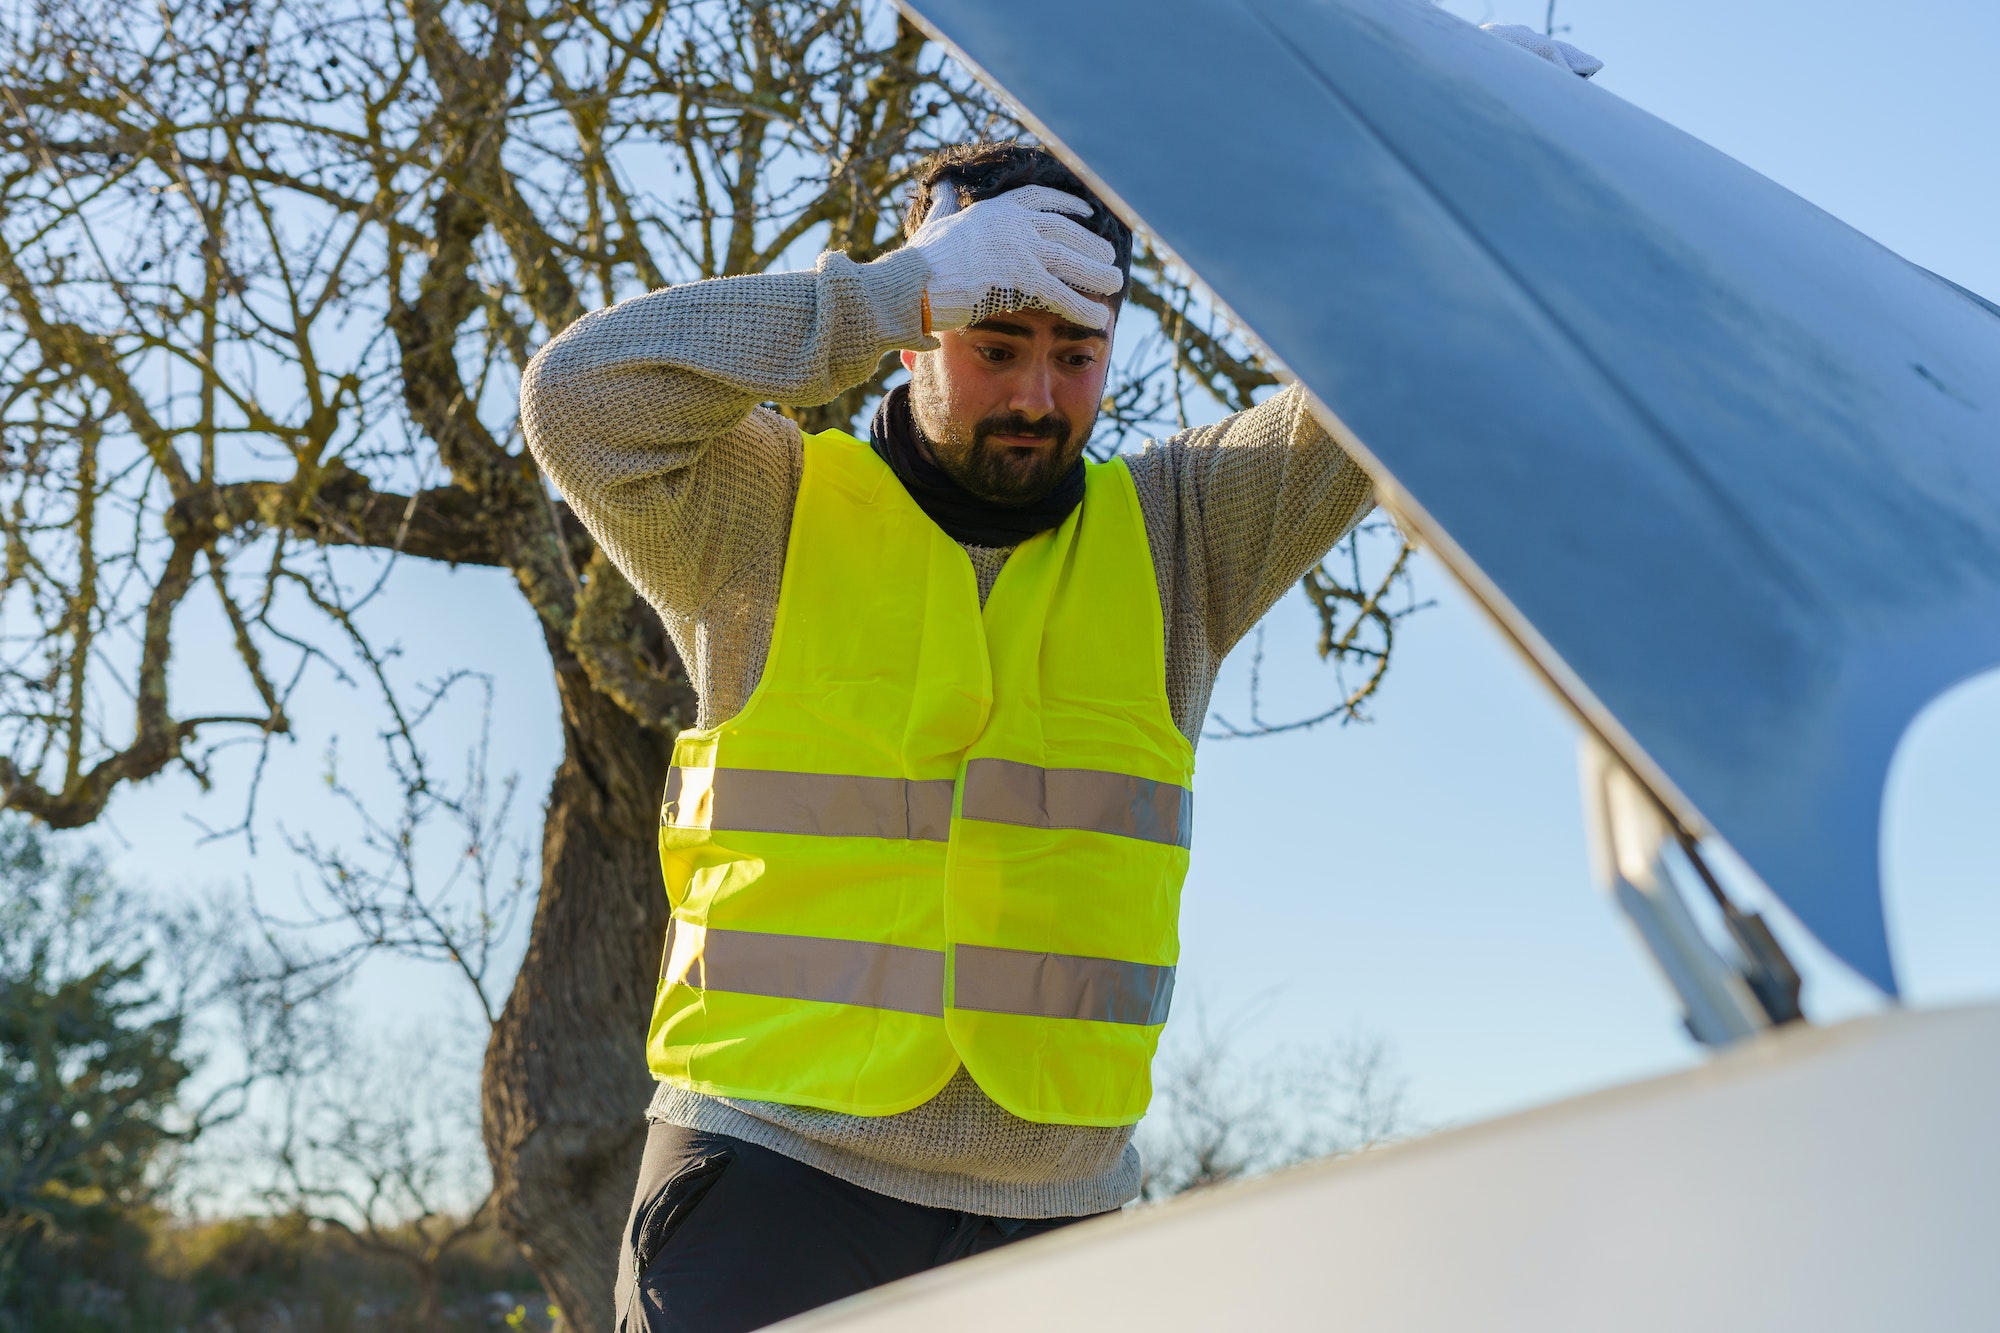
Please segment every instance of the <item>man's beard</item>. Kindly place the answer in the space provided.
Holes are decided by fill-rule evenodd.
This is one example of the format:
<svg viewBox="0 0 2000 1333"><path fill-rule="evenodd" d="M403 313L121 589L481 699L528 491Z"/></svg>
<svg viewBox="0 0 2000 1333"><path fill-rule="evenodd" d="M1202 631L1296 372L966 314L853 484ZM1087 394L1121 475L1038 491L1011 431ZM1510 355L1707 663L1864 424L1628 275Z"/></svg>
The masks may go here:
<svg viewBox="0 0 2000 1333"><path fill-rule="evenodd" d="M978 421L968 433L954 418L948 396L924 358L919 358L911 380L911 409L920 436L940 468L964 489L983 500L1007 506L1029 505L1051 494L1070 472L1088 440L1094 420L1074 439L1072 422L1056 411L1036 421L1014 412L993 415ZM1053 445L1026 450L993 441L996 434L1052 440Z"/></svg>

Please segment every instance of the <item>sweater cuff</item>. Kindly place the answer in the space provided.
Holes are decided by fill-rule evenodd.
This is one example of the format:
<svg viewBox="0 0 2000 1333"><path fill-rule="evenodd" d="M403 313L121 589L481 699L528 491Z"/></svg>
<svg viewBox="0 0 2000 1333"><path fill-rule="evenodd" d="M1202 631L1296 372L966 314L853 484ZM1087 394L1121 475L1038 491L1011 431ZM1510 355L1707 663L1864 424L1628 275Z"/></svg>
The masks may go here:
<svg viewBox="0 0 2000 1333"><path fill-rule="evenodd" d="M863 294L875 324L880 345L886 349L934 350L941 345L923 330L922 301L931 272L927 262L917 250L902 247L867 264L857 266L855 272L861 281Z"/></svg>

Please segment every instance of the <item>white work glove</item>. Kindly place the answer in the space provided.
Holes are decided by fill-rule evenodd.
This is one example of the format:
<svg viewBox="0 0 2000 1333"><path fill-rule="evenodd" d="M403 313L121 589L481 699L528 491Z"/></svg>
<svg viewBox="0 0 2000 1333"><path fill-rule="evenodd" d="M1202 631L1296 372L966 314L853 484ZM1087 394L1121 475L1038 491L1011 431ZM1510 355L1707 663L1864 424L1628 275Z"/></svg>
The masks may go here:
<svg viewBox="0 0 2000 1333"><path fill-rule="evenodd" d="M1571 44L1553 38L1524 25L1485 24L1482 30L1524 49L1541 58L1582 77L1588 78L1603 68L1603 62Z"/></svg>
<svg viewBox="0 0 2000 1333"><path fill-rule="evenodd" d="M958 209L954 187L944 184L928 217L908 244L927 260L931 275L926 290L931 331L960 328L998 312L1032 305L1049 309L1077 325L1100 330L1110 321L1108 307L1084 294L1114 295L1124 285L1113 245L1063 214L1089 217L1092 206L1076 196L1044 186L1024 186Z"/></svg>

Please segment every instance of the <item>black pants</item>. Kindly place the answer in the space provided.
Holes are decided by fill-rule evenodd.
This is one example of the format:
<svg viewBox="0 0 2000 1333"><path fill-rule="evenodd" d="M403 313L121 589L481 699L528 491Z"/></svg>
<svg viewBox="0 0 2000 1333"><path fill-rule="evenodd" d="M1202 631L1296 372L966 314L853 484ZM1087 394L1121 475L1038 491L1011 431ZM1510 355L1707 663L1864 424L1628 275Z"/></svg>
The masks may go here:
<svg viewBox="0 0 2000 1333"><path fill-rule="evenodd" d="M743 1140L655 1123L650 1129L620 1263L617 1333L741 1333L882 1284L1083 1219L1026 1220L995 1218L895 1201Z"/></svg>

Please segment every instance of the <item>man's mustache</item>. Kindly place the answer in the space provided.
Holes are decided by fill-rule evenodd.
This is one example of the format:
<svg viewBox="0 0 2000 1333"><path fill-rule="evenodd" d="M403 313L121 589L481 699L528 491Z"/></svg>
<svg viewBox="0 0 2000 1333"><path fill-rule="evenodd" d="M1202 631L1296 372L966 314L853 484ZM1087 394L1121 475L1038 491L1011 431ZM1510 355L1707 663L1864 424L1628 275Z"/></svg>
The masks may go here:
<svg viewBox="0 0 2000 1333"><path fill-rule="evenodd" d="M982 445L991 437L997 435L1052 439L1059 445L1066 445L1071 434L1070 423L1060 413L1051 413L1034 421L1017 412L987 417L978 423L974 431L974 443Z"/></svg>

